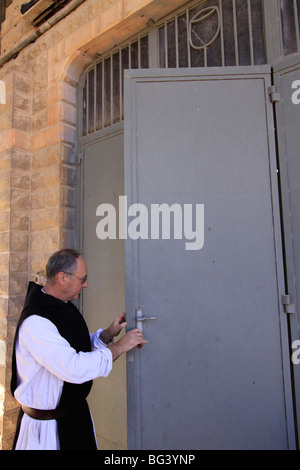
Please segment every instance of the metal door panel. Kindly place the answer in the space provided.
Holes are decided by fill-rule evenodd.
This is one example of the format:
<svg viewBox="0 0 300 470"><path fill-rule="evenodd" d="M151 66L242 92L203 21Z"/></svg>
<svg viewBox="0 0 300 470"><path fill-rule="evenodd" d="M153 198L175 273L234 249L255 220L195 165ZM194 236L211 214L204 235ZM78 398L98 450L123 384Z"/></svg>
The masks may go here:
<svg viewBox="0 0 300 470"><path fill-rule="evenodd" d="M124 240L114 239L99 240L96 233L97 224L101 218L96 216L97 207L102 204L110 204L117 209L119 195L124 195L124 174L123 125L121 124L87 138L83 141L81 167L82 181L81 216L82 235L80 244L88 269L88 287L81 292L81 309L91 332L107 327L117 315L125 310L125 269ZM126 448L126 393L125 358L120 358L107 379L100 378L94 381L93 387L88 399L94 420L99 449Z"/></svg>
<svg viewBox="0 0 300 470"><path fill-rule="evenodd" d="M293 98L300 86L295 87L300 81L300 55L297 54L279 62L274 68L274 80L276 91L281 97L280 101L275 105L276 113L281 190L284 230L287 288L291 301L295 306L295 314L290 315L290 326L291 342L299 340L299 325L300 313L299 309L300 299L300 178L300 160L299 156L300 142L300 104ZM293 365L295 396L298 424L300 419L300 403L299 399L300 389L300 366L298 362Z"/></svg>
<svg viewBox="0 0 300 470"><path fill-rule="evenodd" d="M184 239L126 239L126 309L130 328L135 326L135 308L142 304L146 316L156 315L156 320L144 324L144 333L150 344L127 354L128 421L128 448L175 449L286 448L293 445L294 438L286 321L280 305L279 294L284 288L272 109L267 92L270 81L269 67L251 68L137 71L128 72L125 82L125 192L128 197L128 206L139 201L150 210L152 204L204 204L204 247L197 251L186 251Z"/></svg>

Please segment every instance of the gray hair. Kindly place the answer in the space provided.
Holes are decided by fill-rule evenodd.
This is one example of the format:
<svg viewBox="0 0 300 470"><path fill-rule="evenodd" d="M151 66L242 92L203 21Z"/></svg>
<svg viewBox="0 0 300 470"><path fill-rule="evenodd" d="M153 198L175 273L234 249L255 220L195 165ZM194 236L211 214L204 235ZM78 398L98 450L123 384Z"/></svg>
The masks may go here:
<svg viewBox="0 0 300 470"><path fill-rule="evenodd" d="M59 272L63 272L72 274L76 271L77 267L77 260L81 254L78 250L70 249L66 248L58 251L51 255L47 263L46 268L46 273L47 279L53 279Z"/></svg>

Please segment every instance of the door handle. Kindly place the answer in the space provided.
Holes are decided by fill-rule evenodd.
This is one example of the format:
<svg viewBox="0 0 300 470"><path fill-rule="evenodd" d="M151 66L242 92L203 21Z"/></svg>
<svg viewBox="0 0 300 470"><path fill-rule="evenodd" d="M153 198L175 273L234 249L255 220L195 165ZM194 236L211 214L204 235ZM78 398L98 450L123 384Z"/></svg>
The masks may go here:
<svg viewBox="0 0 300 470"><path fill-rule="evenodd" d="M150 317L144 316L144 307L142 306L138 306L136 309L136 328L141 329L139 330L143 331L143 322L148 321L154 320L157 318L154 316L148 316Z"/></svg>

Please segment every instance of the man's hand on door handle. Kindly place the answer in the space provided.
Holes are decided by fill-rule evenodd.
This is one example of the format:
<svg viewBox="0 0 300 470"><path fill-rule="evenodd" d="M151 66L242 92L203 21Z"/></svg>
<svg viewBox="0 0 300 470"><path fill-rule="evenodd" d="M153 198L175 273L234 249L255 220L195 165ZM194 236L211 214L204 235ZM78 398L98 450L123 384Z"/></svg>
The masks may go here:
<svg viewBox="0 0 300 470"><path fill-rule="evenodd" d="M114 344L108 346L108 347L112 353L113 361L117 359L123 354L140 345L148 343L148 340L144 339L143 335L140 329L136 328L127 332L127 333Z"/></svg>

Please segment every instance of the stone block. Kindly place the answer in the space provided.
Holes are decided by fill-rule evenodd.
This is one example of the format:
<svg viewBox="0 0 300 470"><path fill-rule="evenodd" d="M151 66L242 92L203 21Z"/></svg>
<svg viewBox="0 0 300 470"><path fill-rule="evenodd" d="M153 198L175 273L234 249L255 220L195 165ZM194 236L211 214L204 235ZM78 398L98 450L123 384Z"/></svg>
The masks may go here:
<svg viewBox="0 0 300 470"><path fill-rule="evenodd" d="M8 149L7 149L2 152L0 152L0 171L10 169L11 165L11 159L12 149L10 148Z"/></svg>
<svg viewBox="0 0 300 470"><path fill-rule="evenodd" d="M72 188L62 185L61 190L61 207L65 207L74 208L75 206L75 190Z"/></svg>
<svg viewBox="0 0 300 470"><path fill-rule="evenodd" d="M75 184L76 168L73 166L71 166L63 164L61 166L61 182L66 185L73 187L75 186Z"/></svg>
<svg viewBox="0 0 300 470"><path fill-rule="evenodd" d="M0 211L0 232L4 232L9 230L10 228L10 211L8 210L4 211Z"/></svg>
<svg viewBox="0 0 300 470"><path fill-rule="evenodd" d="M5 322L7 318L8 306L8 295L0 295L0 318L5 320Z"/></svg>
<svg viewBox="0 0 300 470"><path fill-rule="evenodd" d="M16 425L17 419L19 413L19 409L17 409L5 413L4 415L3 426L3 434L7 436L12 435L13 435L16 429Z"/></svg>
<svg viewBox="0 0 300 470"><path fill-rule="evenodd" d="M47 167L48 165L49 160L48 155L48 149L45 147L42 148L34 152L32 156L32 160L31 165L32 171Z"/></svg>
<svg viewBox="0 0 300 470"><path fill-rule="evenodd" d="M123 0L124 15L125 19L126 17L135 13L145 7L147 7L150 2L148 1L150 0Z"/></svg>
<svg viewBox="0 0 300 470"><path fill-rule="evenodd" d="M30 169L30 157L31 157L30 153L24 150L20 149L14 147L12 150L11 159L11 167L14 169L19 169L25 171L29 171Z"/></svg>
<svg viewBox="0 0 300 470"><path fill-rule="evenodd" d="M46 246L47 247L47 251L54 252L57 248L59 240L59 228L54 228L56 229L52 229L45 231L40 231L31 233L30 244L30 249L31 253L38 252L44 252ZM43 267L42 271L44 269L44 265Z"/></svg>
<svg viewBox="0 0 300 470"><path fill-rule="evenodd" d="M0 339L2 340L6 340L7 336L7 320L1 316L0 317ZM7 311L5 313L7 316Z"/></svg>
<svg viewBox="0 0 300 470"><path fill-rule="evenodd" d="M123 0L119 0L119 1L114 2L114 4L112 5L104 11L102 13L100 17L100 32L102 33L108 29L112 28L115 25L121 22L123 18L124 14L124 9Z"/></svg>
<svg viewBox="0 0 300 470"><path fill-rule="evenodd" d="M0 255L0 276L6 275L9 271L9 252L1 252Z"/></svg>
<svg viewBox="0 0 300 470"><path fill-rule="evenodd" d="M32 192L31 201L31 206L32 210L44 209L55 208L59 206L60 196L60 189L59 185L57 185L52 187L39 190Z"/></svg>
<svg viewBox="0 0 300 470"><path fill-rule="evenodd" d="M31 135L28 133L18 129L12 129L11 138L11 144L12 148L14 146L20 149L29 150L31 147Z"/></svg>
<svg viewBox="0 0 300 470"><path fill-rule="evenodd" d="M32 89L32 79L24 74L23 72L22 76L20 73L15 73L14 76L14 89L19 90L20 93L21 91L24 95L28 95L31 93Z"/></svg>
<svg viewBox="0 0 300 470"><path fill-rule="evenodd" d="M60 186L57 185L47 189L45 192L45 205L47 208L54 207L58 207L60 202Z"/></svg>
<svg viewBox="0 0 300 470"><path fill-rule="evenodd" d="M8 295L9 277L7 273L9 272L9 271L8 267L7 270L5 274L0 274L0 296L6 296Z"/></svg>
<svg viewBox="0 0 300 470"><path fill-rule="evenodd" d="M65 229L75 229L75 211L74 209L62 208L61 211L61 227Z"/></svg>
<svg viewBox="0 0 300 470"><path fill-rule="evenodd" d="M10 189L8 188L6 189L0 190L0 211L5 211L10 209Z"/></svg>
<svg viewBox="0 0 300 470"><path fill-rule="evenodd" d="M6 341L2 340L0 340L0 365L5 365L6 363ZM1 395L0 396L0 404L1 402ZM1 390L0 393L1 394Z"/></svg>
<svg viewBox="0 0 300 470"><path fill-rule="evenodd" d="M61 105L58 103L55 104L47 109L47 113L46 114L47 116L46 121L46 125L49 126L59 122L60 121Z"/></svg>
<svg viewBox="0 0 300 470"><path fill-rule="evenodd" d="M50 167L44 168L43 171L37 171L32 174L31 181L31 187L33 191L36 190L48 188L58 184L60 180L60 173L59 166L55 166L53 165Z"/></svg>
<svg viewBox="0 0 300 470"><path fill-rule="evenodd" d="M10 169L5 169L7 170L1 170L0 173L0 191L4 191L6 189L10 187Z"/></svg>
<svg viewBox="0 0 300 470"><path fill-rule="evenodd" d="M27 212L30 206L30 196L29 192L24 190L13 188L12 187L11 196L11 207L15 209L19 209L23 210Z"/></svg>
<svg viewBox="0 0 300 470"><path fill-rule="evenodd" d="M73 124L71 125L76 126L77 117L76 114L76 108L71 104L67 103L63 103L61 104L60 113L60 120L66 123Z"/></svg>
<svg viewBox="0 0 300 470"><path fill-rule="evenodd" d="M10 247L11 251L16 252L24 252L28 251L29 245L29 236L28 232L20 231L11 231L10 234Z"/></svg>
<svg viewBox="0 0 300 470"><path fill-rule="evenodd" d="M0 252L7 251L9 251L10 247L10 232L8 231L4 232L0 232Z"/></svg>
<svg viewBox="0 0 300 470"><path fill-rule="evenodd" d="M29 94L25 94L16 88L14 91L14 97L13 102L14 108L24 112L31 113L32 104L31 98Z"/></svg>
<svg viewBox="0 0 300 470"><path fill-rule="evenodd" d="M31 208L32 210L43 209L46 207L46 196L44 188L39 190L36 190L31 193Z"/></svg>
<svg viewBox="0 0 300 470"><path fill-rule="evenodd" d="M37 132L43 129L47 126L47 111L45 108L38 112L33 116L32 128L33 132Z"/></svg>
<svg viewBox="0 0 300 470"><path fill-rule="evenodd" d="M72 104L75 106L76 106L77 102L77 87L73 87L75 86L68 84L70 83L63 82L62 85L61 100L64 102Z"/></svg>
<svg viewBox="0 0 300 470"><path fill-rule="evenodd" d="M32 136L32 149L33 151L38 150L52 143L54 143L61 140L62 138L60 124L58 123L45 129L37 133Z"/></svg>
<svg viewBox="0 0 300 470"><path fill-rule="evenodd" d="M25 172L22 170L13 170L11 176L11 185L13 188L20 189L29 190L30 188L30 174L29 172Z"/></svg>
<svg viewBox="0 0 300 470"><path fill-rule="evenodd" d="M11 210L10 227L11 230L15 230L28 231L29 229L29 214L25 214L24 211L17 209L12 208Z"/></svg>
<svg viewBox="0 0 300 470"><path fill-rule="evenodd" d="M76 238L74 230L62 229L60 231L60 247L76 248Z"/></svg>
<svg viewBox="0 0 300 470"><path fill-rule="evenodd" d="M46 103L47 107L49 107L59 102L60 102L62 93L62 86L61 82L57 82L47 89L47 94Z"/></svg>
<svg viewBox="0 0 300 470"><path fill-rule="evenodd" d="M20 295L11 295L9 299L8 306L9 315L7 319L7 327L8 347L8 352L11 353L13 344L13 340L17 324L23 307L27 289L26 287L26 291Z"/></svg>
<svg viewBox="0 0 300 470"><path fill-rule="evenodd" d="M13 124L14 128L22 131L29 132L31 131L31 115L17 109L14 109L13 116Z"/></svg>
<svg viewBox="0 0 300 470"><path fill-rule="evenodd" d="M52 254L55 251L59 249L59 245L55 246L54 250L49 250L47 245L44 247L42 251L38 250L36 251L32 251L30 254L30 270L32 277L35 273L40 272L45 272L45 267L48 259Z"/></svg>
<svg viewBox="0 0 300 470"><path fill-rule="evenodd" d="M51 229L59 227L60 223L59 216L59 209L46 209L42 210L32 211L31 216L31 228L32 232Z"/></svg>
<svg viewBox="0 0 300 470"><path fill-rule="evenodd" d="M75 125L70 125L65 123L61 123L60 128L60 132L61 138L60 140L70 144L74 144L77 140L77 129Z"/></svg>
<svg viewBox="0 0 300 470"><path fill-rule="evenodd" d="M46 109L46 96L44 91L42 91L39 93L38 94L38 90L36 90L33 96L33 108L34 112L39 112Z"/></svg>
<svg viewBox="0 0 300 470"><path fill-rule="evenodd" d="M7 107L7 109L1 109L0 120L0 128L2 131L6 129L10 129L12 125L13 115L13 111L12 109ZM2 105L1 103L1 107L7 105Z"/></svg>
<svg viewBox="0 0 300 470"><path fill-rule="evenodd" d="M13 133L14 135L13 129L6 129L3 131L2 129L1 135L1 139L0 143L1 147L0 146L1 153L7 149L11 149L11 148L13 145Z"/></svg>
<svg viewBox="0 0 300 470"><path fill-rule="evenodd" d="M27 273L25 274L14 273L10 275L9 287L10 289L10 295L23 295L27 290L28 281L28 277Z"/></svg>
<svg viewBox="0 0 300 470"><path fill-rule="evenodd" d="M10 256L10 264L9 262L10 269L10 273L27 273L28 271L28 256L27 252L23 253L11 253Z"/></svg>
<svg viewBox="0 0 300 470"><path fill-rule="evenodd" d="M62 162L63 162L75 165L76 159L75 145L70 145L66 143L62 143L61 148L60 155L61 153L61 158Z"/></svg>

